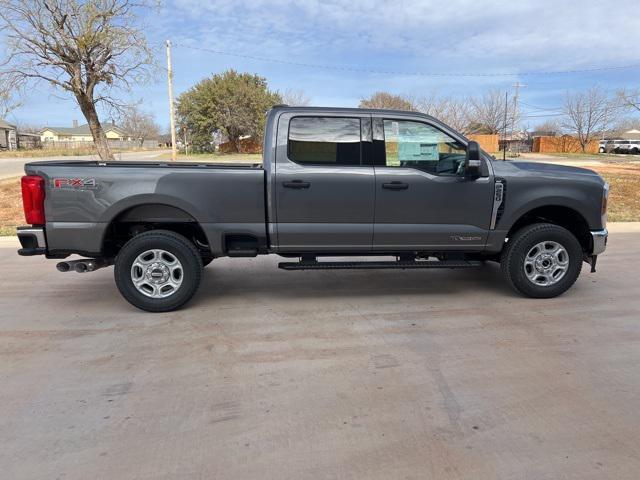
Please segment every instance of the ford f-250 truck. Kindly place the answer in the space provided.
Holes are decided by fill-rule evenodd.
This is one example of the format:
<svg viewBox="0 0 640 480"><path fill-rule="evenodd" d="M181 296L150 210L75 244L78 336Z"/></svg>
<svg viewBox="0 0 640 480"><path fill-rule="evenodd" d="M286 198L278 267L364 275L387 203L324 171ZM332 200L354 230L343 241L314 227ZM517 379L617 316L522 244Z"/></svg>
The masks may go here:
<svg viewBox="0 0 640 480"><path fill-rule="evenodd" d="M89 258L58 263L58 270L85 272L115 264L115 283L125 299L140 309L157 312L177 309L190 299L199 287L204 265L219 257L248 257L274 253L289 259L278 265L286 270L365 268L369 269L468 268L487 260L498 261L509 285L528 297L549 298L567 291L577 279L585 260L595 272L596 257L605 250L608 186L599 175L589 170L548 164L498 161L480 150L479 145L430 116L404 111L276 106L267 113L262 165L223 165L197 163L69 161L27 163L22 186L27 227L19 227L20 254L62 259L76 253ZM359 260L327 261L327 257L355 257Z"/></svg>

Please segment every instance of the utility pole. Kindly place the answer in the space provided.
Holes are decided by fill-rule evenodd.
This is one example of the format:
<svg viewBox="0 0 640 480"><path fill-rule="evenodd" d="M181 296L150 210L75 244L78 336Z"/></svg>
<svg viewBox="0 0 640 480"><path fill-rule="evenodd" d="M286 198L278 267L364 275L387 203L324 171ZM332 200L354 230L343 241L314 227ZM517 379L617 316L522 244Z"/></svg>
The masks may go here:
<svg viewBox="0 0 640 480"><path fill-rule="evenodd" d="M171 43L168 39L166 42L167 60L168 88L170 120L170 122L172 153L171 161L176 161L177 153L175 124L174 101L173 94L173 75L171 57Z"/></svg>
<svg viewBox="0 0 640 480"><path fill-rule="evenodd" d="M514 106L512 122L512 139L514 132L515 128L516 116L518 109L519 90L521 87L525 87L528 85L522 84L518 81L512 86L515 88L514 102ZM515 153L519 154L519 142L518 145L518 151Z"/></svg>
<svg viewBox="0 0 640 480"><path fill-rule="evenodd" d="M508 91L506 91L505 94L505 102L504 117L503 136L504 140L503 141L503 161L506 161L506 156L507 134L507 127L508 105Z"/></svg>

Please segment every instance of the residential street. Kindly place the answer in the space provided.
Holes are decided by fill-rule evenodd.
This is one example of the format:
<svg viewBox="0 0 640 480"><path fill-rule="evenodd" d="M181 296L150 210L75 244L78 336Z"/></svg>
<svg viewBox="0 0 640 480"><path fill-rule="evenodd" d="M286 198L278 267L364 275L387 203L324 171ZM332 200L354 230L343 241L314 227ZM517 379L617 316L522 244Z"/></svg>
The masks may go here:
<svg viewBox="0 0 640 480"><path fill-rule="evenodd" d="M0 280L0 401L4 407L0 422L0 472L7 479L164 479L187 478L246 479L364 478L369 479L637 479L640 468L640 306L639 285L640 223L610 224L609 250L599 259L597 274L589 274L586 264L576 285L560 298L545 300L524 299L508 289L495 263L467 271L330 271L285 272L277 269L278 257L215 260L206 270L200 292L183 311L154 315L135 310L117 293L111 268L88 274L58 273L54 260L18 257L16 238L0 238L3 274Z"/></svg>

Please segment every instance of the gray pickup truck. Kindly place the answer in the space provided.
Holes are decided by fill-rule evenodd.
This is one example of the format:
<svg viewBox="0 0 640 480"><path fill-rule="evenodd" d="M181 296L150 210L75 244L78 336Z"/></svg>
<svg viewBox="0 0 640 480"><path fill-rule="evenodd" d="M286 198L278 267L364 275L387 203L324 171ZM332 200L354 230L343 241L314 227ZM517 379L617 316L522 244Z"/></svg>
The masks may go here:
<svg viewBox="0 0 640 480"><path fill-rule="evenodd" d="M114 264L116 286L128 302L147 311L170 311L183 305L197 292L204 266L219 257L251 257L261 254L278 254L286 259L278 266L287 270L320 269L366 269L469 268L488 260L499 262L509 285L526 296L548 299L567 291L577 279L584 260L595 272L596 256L605 250L608 185L591 170L546 164L498 161L460 134L430 116L404 111L276 106L267 113L262 166L194 163L70 161L37 162L26 164L22 186L27 226L18 229L22 255L40 255L61 260L75 253L88 258L57 263L60 271L88 272ZM359 257L331 262L326 257Z"/></svg>

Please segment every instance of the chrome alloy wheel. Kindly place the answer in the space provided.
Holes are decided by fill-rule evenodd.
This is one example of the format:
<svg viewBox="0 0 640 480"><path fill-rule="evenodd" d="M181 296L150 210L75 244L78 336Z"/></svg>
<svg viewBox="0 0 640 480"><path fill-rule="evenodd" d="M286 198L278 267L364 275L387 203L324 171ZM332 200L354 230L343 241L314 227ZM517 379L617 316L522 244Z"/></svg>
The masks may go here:
<svg viewBox="0 0 640 480"><path fill-rule="evenodd" d="M182 283L184 273L182 265L175 255L167 251L159 249L154 249L145 251L138 256L133 263L131 269L131 280L138 291L147 296L153 298L165 298L170 296L176 292Z"/></svg>
<svg viewBox="0 0 640 480"><path fill-rule="evenodd" d="M567 271L569 266L569 255L565 248L560 244L554 241L545 241L537 244L531 248L525 257L524 262L524 270L529 281L538 286L550 286L555 284L563 278Z"/></svg>

